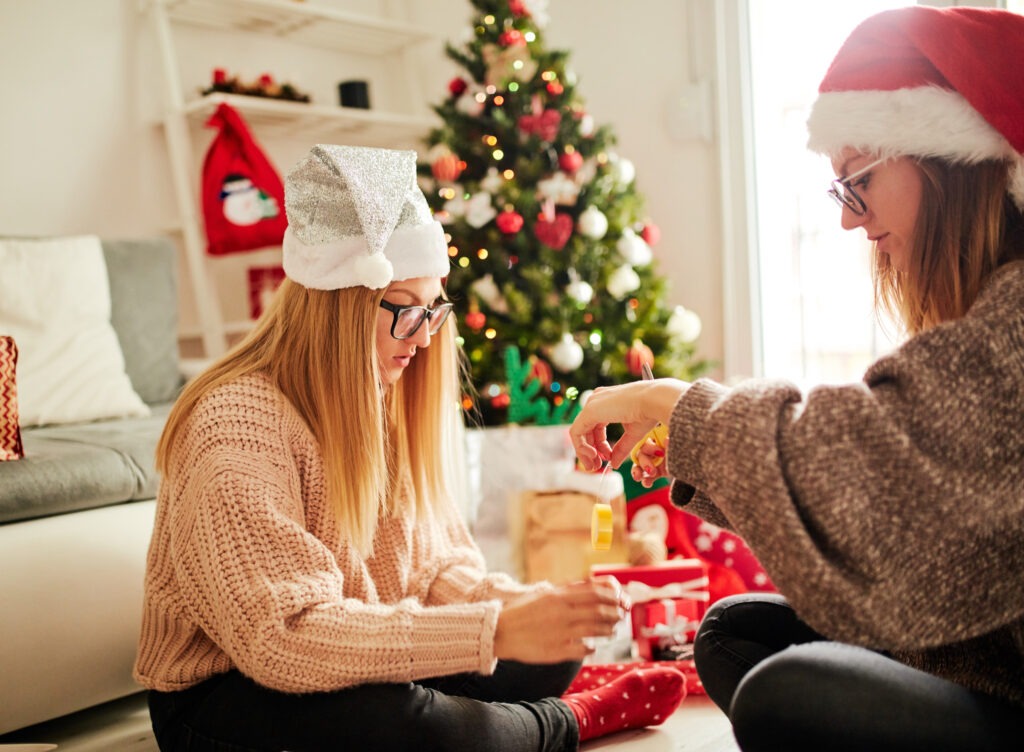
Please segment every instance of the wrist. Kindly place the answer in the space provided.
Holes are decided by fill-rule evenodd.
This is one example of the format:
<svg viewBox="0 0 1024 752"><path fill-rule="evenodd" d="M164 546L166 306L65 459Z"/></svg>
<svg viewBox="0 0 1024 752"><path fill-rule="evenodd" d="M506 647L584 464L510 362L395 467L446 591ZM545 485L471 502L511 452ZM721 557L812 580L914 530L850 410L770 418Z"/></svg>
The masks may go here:
<svg viewBox="0 0 1024 752"><path fill-rule="evenodd" d="M689 386L687 382L676 379L663 378L652 382L652 388L649 393L649 400L647 413L666 426L670 423L671 417L676 405Z"/></svg>

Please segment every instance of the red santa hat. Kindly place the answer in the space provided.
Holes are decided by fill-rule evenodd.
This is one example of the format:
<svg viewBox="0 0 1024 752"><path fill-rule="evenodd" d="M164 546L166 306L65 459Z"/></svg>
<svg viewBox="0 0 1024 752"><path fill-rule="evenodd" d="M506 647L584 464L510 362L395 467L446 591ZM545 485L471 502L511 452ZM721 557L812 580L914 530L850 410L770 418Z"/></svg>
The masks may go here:
<svg viewBox="0 0 1024 752"><path fill-rule="evenodd" d="M975 163L986 160L1006 160L1012 163L1009 191L1018 207L1024 206L1024 16L1001 10L962 7L942 8L912 6L875 14L855 28L837 54L823 80L808 121L809 149L832 156L848 147L882 156L938 157L956 163Z"/></svg>

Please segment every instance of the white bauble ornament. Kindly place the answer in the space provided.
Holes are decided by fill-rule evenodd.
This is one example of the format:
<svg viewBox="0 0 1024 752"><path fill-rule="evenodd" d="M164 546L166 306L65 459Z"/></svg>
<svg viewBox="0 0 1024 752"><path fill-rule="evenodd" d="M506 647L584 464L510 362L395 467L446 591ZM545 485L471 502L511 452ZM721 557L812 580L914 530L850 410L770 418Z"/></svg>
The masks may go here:
<svg viewBox="0 0 1024 752"><path fill-rule="evenodd" d="M543 29L548 23L550 19L548 11L549 0L523 0L522 4L534 22L538 29Z"/></svg>
<svg viewBox="0 0 1024 752"><path fill-rule="evenodd" d="M589 137L593 135L595 131L595 121L592 115L588 114L584 114L580 117L579 124L579 134L584 137Z"/></svg>
<svg viewBox="0 0 1024 752"><path fill-rule="evenodd" d="M643 266L652 262L653 254L649 245L630 228L625 228L615 247L625 260L634 266Z"/></svg>
<svg viewBox="0 0 1024 752"><path fill-rule="evenodd" d="M593 288L589 283L577 278L570 282L566 288L566 294L576 302L582 304L587 304L593 299Z"/></svg>
<svg viewBox="0 0 1024 752"><path fill-rule="evenodd" d="M621 299L630 293L638 289L641 283L639 277L631 265L624 264L613 271L609 277L607 285L607 289L610 294L617 299Z"/></svg>
<svg viewBox="0 0 1024 752"><path fill-rule="evenodd" d="M563 373L575 370L582 364L584 357L583 348L576 342L571 333L566 332L562 334L560 341L549 350L549 358L554 366Z"/></svg>
<svg viewBox="0 0 1024 752"><path fill-rule="evenodd" d="M702 323L698 314L679 305L675 307L666 325L666 331L674 337L685 343L694 342L702 332Z"/></svg>
<svg viewBox="0 0 1024 752"><path fill-rule="evenodd" d="M610 168L611 175L617 184L624 187L630 184L635 179L635 166L630 160L617 156L613 158Z"/></svg>
<svg viewBox="0 0 1024 752"><path fill-rule="evenodd" d="M581 214L578 220L578 228L580 233L586 237L591 239L598 240L604 237L608 228L608 220L604 213L599 210L596 206L591 205Z"/></svg>

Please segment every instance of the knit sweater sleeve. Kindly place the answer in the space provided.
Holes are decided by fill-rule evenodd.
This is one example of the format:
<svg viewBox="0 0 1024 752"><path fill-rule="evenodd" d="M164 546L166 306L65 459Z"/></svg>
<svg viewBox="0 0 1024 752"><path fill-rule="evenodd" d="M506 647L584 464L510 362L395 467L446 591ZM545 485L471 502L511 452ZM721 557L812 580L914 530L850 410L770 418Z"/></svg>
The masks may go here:
<svg viewBox="0 0 1024 752"><path fill-rule="evenodd" d="M773 579L804 619L830 638L886 649L920 649L985 634L1024 616L1024 473L1024 265L1015 265L994 280L966 317L925 332L870 367L862 384L819 387L804 395L794 386L781 382L749 381L730 390L708 381L697 381L676 405L670 425L669 470L677 480L672 497L681 502L694 495L689 510L727 524L745 539Z"/></svg>
<svg viewBox="0 0 1024 752"><path fill-rule="evenodd" d="M171 558L187 613L239 670L265 686L288 692L324 691L370 682L405 681L466 671L489 673L495 665L491 642L500 606L497 602L428 607L412 597L393 603L377 602L359 579L361 559L342 542L338 551L309 531L307 517L323 514L298 468L314 465L315 449L302 422L277 393L244 391L217 395L200 402L179 441L167 481L174 485L167 555Z"/></svg>
<svg viewBox="0 0 1024 752"><path fill-rule="evenodd" d="M430 605L478 602L495 599L507 603L525 594L553 588L549 583L523 584L504 572L488 572L482 553L453 504L447 503L440 512L443 519L432 524L419 526L417 533L418 552L416 573L410 585L412 593Z"/></svg>

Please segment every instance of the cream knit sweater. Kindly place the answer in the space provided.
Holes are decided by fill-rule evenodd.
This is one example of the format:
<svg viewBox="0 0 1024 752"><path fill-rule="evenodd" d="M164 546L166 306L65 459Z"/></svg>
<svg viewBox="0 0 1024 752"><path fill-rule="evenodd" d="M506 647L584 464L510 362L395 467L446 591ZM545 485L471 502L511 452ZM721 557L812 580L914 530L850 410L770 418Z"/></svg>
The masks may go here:
<svg viewBox="0 0 1024 752"><path fill-rule="evenodd" d="M829 638L891 652L905 663L1024 707L1024 261L1001 267L965 317L920 334L870 367L861 384L817 387L805 395L785 382L750 381L729 391L709 381L698 381L677 403L671 422L668 468L674 479L673 500L705 518L739 532L804 621Z"/></svg>
<svg viewBox="0 0 1024 752"><path fill-rule="evenodd" d="M263 377L249 376L214 390L199 402L173 447L169 471L160 486L155 527L148 555L142 627L134 677L146 687L166 691L182 690L215 675L235 668L264 686L287 692L324 691L373 682L403 682L461 672L493 672L493 639L501 603L530 589L501 574L486 575L482 556L456 512L447 525L432 519L415 523L397 516L379 523L372 557L361 557L338 530L326 494L319 447L304 422L279 391Z"/></svg>

